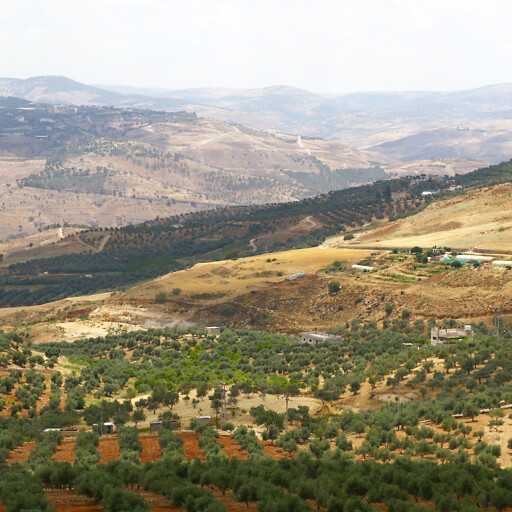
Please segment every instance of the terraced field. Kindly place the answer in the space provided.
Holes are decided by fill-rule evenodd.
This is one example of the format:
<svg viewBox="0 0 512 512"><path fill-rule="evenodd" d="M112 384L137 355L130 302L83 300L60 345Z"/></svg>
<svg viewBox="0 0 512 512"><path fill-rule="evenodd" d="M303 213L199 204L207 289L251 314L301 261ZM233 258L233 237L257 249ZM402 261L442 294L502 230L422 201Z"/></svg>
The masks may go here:
<svg viewBox="0 0 512 512"><path fill-rule="evenodd" d="M105 509L91 499L67 489L47 489L44 494L58 512L99 512ZM143 447L141 458L141 463L154 462L160 459L162 455L158 440L158 434L140 434L139 439ZM187 461L197 458L205 462L205 456L198 443L199 434L192 432L177 432L177 436L182 439ZM153 512L170 512L182 510L178 507L172 507L164 497L138 488L131 489L127 488L143 497ZM118 440L117 436L104 436L100 438L99 449L101 456L100 463L104 464L119 459L120 453ZM214 489L214 494L218 501L224 504L229 512L256 511L255 504L247 506L243 503L238 502L231 491L224 494ZM226 435L220 435L218 442L227 456L247 459L247 454L234 439ZM69 438L62 441L52 460L59 462L68 462L73 464L74 458L75 439ZM28 442L13 450L7 462L10 465L16 463L23 463L28 459L30 451L36 447L36 442ZM285 456L284 451L263 441L264 449L263 453L279 458ZM4 508L0 506L0 512L4 512Z"/></svg>

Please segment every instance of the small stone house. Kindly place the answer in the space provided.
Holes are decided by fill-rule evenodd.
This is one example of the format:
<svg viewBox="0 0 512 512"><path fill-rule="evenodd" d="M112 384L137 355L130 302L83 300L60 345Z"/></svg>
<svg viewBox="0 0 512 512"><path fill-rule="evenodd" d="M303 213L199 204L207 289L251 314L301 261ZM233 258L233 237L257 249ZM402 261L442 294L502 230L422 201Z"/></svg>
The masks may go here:
<svg viewBox="0 0 512 512"><path fill-rule="evenodd" d="M206 327L206 332L208 336L216 336L220 335L221 331L220 327L214 326L208 326L210 327Z"/></svg>

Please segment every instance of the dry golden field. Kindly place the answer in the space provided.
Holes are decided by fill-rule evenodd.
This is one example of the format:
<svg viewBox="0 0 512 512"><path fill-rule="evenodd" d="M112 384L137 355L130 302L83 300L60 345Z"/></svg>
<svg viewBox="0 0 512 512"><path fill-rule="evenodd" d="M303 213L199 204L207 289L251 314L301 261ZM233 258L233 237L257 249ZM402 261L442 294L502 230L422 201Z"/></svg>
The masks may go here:
<svg viewBox="0 0 512 512"><path fill-rule="evenodd" d="M491 188L478 190L433 204L418 214L386 225L373 231L364 234L359 237L361 244L366 245L388 247L411 247L417 245L422 247L445 246L462 249L477 248L508 251L512 251L512 184L503 184Z"/></svg>
<svg viewBox="0 0 512 512"><path fill-rule="evenodd" d="M296 273L303 273L314 274L320 269L331 264L335 259L347 264L359 261L370 255L370 251L366 250L309 248L254 256L232 260L225 260L217 262L199 263L189 269L169 274L152 281L133 288L124 296L130 300L150 300L154 299L155 294L163 291L172 296L173 288L179 288L183 296L191 298L197 295L204 295L203 300L207 303L215 302L220 296L228 300L273 283L279 283Z"/></svg>

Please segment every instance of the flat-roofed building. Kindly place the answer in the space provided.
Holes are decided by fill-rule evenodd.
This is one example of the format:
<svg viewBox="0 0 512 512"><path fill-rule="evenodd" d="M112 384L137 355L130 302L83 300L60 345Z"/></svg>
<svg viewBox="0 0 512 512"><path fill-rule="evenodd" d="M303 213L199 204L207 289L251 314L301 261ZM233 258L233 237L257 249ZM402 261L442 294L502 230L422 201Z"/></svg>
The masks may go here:
<svg viewBox="0 0 512 512"><path fill-rule="evenodd" d="M466 338L473 339L473 333L472 326L463 322L456 328L452 328L442 329L434 326L431 330L431 345L442 345L452 343L459 339Z"/></svg>
<svg viewBox="0 0 512 512"><path fill-rule="evenodd" d="M210 423L211 419L212 419L211 416L201 415L203 416L196 416L196 421L198 425L204 425Z"/></svg>
<svg viewBox="0 0 512 512"><path fill-rule="evenodd" d="M305 343L313 345L324 343L342 343L342 337L320 332L303 332L299 334L301 338L301 343Z"/></svg>

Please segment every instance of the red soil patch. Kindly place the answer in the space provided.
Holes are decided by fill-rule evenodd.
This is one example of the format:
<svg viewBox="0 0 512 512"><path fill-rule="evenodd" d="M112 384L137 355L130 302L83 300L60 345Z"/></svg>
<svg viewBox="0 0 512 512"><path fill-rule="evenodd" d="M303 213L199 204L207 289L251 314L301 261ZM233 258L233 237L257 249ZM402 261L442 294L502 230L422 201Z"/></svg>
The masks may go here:
<svg viewBox="0 0 512 512"><path fill-rule="evenodd" d="M158 440L158 434L150 434L148 435L139 435L139 440L143 447L141 455L141 461L143 464L147 462L154 462L162 458L162 454Z"/></svg>
<svg viewBox="0 0 512 512"><path fill-rule="evenodd" d="M164 496L158 495L147 491L140 490L132 492L137 492L146 502L150 508L154 512L177 512L181 511L181 507L174 507L170 505L168 500Z"/></svg>
<svg viewBox="0 0 512 512"><path fill-rule="evenodd" d="M213 493L216 499L220 502L227 508L228 512L256 512L258 509L255 502L249 502L249 506L246 506L245 502L238 502L235 495L231 491L227 491L224 496L219 490L214 490Z"/></svg>
<svg viewBox="0 0 512 512"><path fill-rule="evenodd" d="M217 443L224 445L223 450L229 458L235 457L239 459L247 459L247 455L246 451L241 449L237 441L228 436L221 436L217 439Z"/></svg>
<svg viewBox="0 0 512 512"><path fill-rule="evenodd" d="M15 393L18 388L22 387L22 384L18 383L15 383L13 389L8 393L0 395L0 398L5 399L6 403L3 410L0 413L1 417L8 418L11 416L10 409L11 406L18 402L15 397ZM22 413L27 411L21 411L17 414L22 417ZM0 377L4 377L8 376L8 374L1 374Z"/></svg>
<svg viewBox="0 0 512 512"><path fill-rule="evenodd" d="M38 399L36 408L39 414L43 407L49 404L50 397L52 396L51 385L51 379L49 378L45 380L46 388L43 393ZM61 396L61 400L60 404L62 408L64 408L65 402L65 396ZM26 413L28 416L28 411Z"/></svg>
<svg viewBox="0 0 512 512"><path fill-rule="evenodd" d="M294 453L290 454L286 452L281 448L271 444L270 442L261 442L264 446L263 450L263 454L272 456L274 459L289 458Z"/></svg>
<svg viewBox="0 0 512 512"><path fill-rule="evenodd" d="M98 449L100 453L100 464L106 464L112 461L118 460L120 457L120 449L117 437L107 437L105 436L100 438L99 443Z"/></svg>
<svg viewBox="0 0 512 512"><path fill-rule="evenodd" d="M103 512L106 510L100 505L95 503L92 499L82 495L78 495L69 490L55 490L51 489L46 491L46 497L48 500L58 512Z"/></svg>
<svg viewBox="0 0 512 512"><path fill-rule="evenodd" d="M25 462L28 458L29 454L36 446L37 442L27 442L22 445L17 447L12 450L9 456L6 461L7 465L11 465L17 462Z"/></svg>
<svg viewBox="0 0 512 512"><path fill-rule="evenodd" d="M21 383L15 383L14 387L10 393L0 395L0 398L6 399L6 403L4 409L0 412L0 416L7 418L11 416L10 407L15 404L20 403L16 398L15 395L16 390L24 386L25 382L23 379ZM46 377L44 383L46 387L42 395L38 398L36 408L39 413L44 406L48 405L52 393L51 388L51 377ZM20 418L28 418L28 409L23 409L17 413ZM63 407L65 403L65 395L63 392L61 402L61 406ZM7 377L9 373L0 373L0 377Z"/></svg>
<svg viewBox="0 0 512 512"><path fill-rule="evenodd" d="M161 459L162 455L158 440L158 434L143 434L138 436L143 448L141 455L141 463L154 462ZM104 464L120 458L120 450L117 436L102 436L99 441L98 449L101 455L99 463ZM199 458L202 462L206 459L198 443L199 434L192 432L180 432L175 434L182 439L187 461ZM77 439L64 439L58 447L53 459L56 461L73 463L75 456L74 451ZM224 446L223 451L231 458L247 459L247 452L241 449L237 441L228 436L220 436L216 442ZM11 452L7 461L9 465L19 462L25 462L28 458L30 451L35 448L37 442L28 442L16 448ZM268 442L263 442L263 453L278 459L290 456L279 447L272 445Z"/></svg>
<svg viewBox="0 0 512 512"><path fill-rule="evenodd" d="M74 439L64 439L58 447L56 452L53 457L53 460L60 462L68 462L72 465L75 457L74 448L75 450L76 440Z"/></svg>
<svg viewBox="0 0 512 512"><path fill-rule="evenodd" d="M200 435L194 432L180 432L175 434L183 440L183 446L186 456L186 460L189 461L193 460L195 458L199 458L200 461L205 461L205 456L198 444L198 439Z"/></svg>

